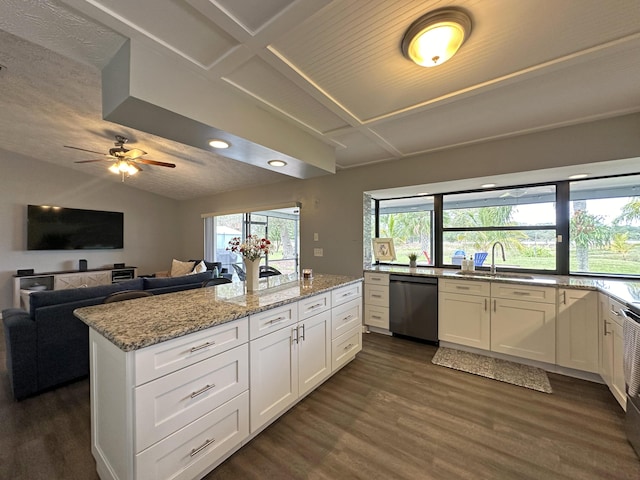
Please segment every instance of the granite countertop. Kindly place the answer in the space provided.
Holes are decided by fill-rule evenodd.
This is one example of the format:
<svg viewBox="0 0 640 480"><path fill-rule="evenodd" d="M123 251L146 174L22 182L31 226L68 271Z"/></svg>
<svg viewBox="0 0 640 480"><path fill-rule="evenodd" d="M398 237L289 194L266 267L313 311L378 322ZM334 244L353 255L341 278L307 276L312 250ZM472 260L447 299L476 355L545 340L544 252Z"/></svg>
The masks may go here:
<svg viewBox="0 0 640 480"><path fill-rule="evenodd" d="M640 281L624 280L618 280L606 278L554 275L522 274L498 271L498 276L491 275L486 271L481 271L462 273L460 269L450 269L427 267L410 268L406 266L381 265L368 268L364 271L419 276L428 276L441 278L462 279L481 281L486 281L554 287L560 288L565 287L579 289L586 289L600 291L613 297L636 312L640 311Z"/></svg>
<svg viewBox="0 0 640 480"><path fill-rule="evenodd" d="M353 277L334 275L316 274L312 280L304 280L293 274L268 277L260 279L258 291L249 293L245 292L245 282L239 282L160 295L76 309L73 313L86 324L108 339L123 351L131 351L247 316L248 315L297 301L303 298L325 292L337 287L361 281L362 277Z"/></svg>

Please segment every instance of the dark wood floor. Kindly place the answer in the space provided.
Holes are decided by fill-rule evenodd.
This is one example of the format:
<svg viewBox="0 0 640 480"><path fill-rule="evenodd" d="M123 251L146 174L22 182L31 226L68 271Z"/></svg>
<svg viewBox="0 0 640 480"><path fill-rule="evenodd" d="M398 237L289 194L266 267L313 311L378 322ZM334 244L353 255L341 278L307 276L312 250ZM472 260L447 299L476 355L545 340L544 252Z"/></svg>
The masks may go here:
<svg viewBox="0 0 640 480"><path fill-rule="evenodd" d="M236 479L470 479L640 479L640 462L624 436L622 410L604 385L549 374L554 393L549 395L432 365L430 361L437 348L401 339L372 334L364 336L364 349L355 360L205 478L209 480ZM10 398L3 351L0 366L0 479L70 479L89 480L97 478L90 450L90 424L88 379L18 403Z"/></svg>

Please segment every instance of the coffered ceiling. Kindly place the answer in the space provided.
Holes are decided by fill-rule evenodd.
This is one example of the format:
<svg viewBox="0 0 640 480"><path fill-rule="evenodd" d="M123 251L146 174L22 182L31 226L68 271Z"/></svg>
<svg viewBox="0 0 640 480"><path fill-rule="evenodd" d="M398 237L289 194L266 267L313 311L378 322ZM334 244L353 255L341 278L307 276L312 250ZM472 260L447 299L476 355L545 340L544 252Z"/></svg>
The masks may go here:
<svg viewBox="0 0 640 480"><path fill-rule="evenodd" d="M274 183L289 175L302 178L441 149L640 111L640 5L637 0L460 0L452 4L468 11L473 21L472 35L455 57L437 68L418 67L401 56L400 43L407 27L421 14L453 3L436 0L48 0L37 2L5 0L0 6L0 61L6 68L0 74L0 148L112 179L103 163L77 164L73 161L88 159L84 153L63 148L69 144L106 153L116 133L131 137L131 144L148 152L147 158L176 163L176 169L148 166L142 174L127 180L137 187L182 200L261 183ZM212 136L228 136L241 151L215 153L205 142ZM266 165L267 158L284 157L291 165L280 171ZM102 110L102 89L117 100L108 100Z"/></svg>

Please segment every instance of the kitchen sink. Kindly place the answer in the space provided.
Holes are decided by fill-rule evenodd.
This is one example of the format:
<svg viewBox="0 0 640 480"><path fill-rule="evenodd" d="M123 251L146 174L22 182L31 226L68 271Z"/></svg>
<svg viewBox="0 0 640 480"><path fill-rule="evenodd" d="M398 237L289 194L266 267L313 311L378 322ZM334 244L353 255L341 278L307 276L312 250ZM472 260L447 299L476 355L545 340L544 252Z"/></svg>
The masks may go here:
<svg viewBox="0 0 640 480"><path fill-rule="evenodd" d="M493 273L482 271L460 271L455 273L457 275L473 277L483 277L501 279L528 280L532 280L535 278L530 275L521 274L505 272L499 272Z"/></svg>

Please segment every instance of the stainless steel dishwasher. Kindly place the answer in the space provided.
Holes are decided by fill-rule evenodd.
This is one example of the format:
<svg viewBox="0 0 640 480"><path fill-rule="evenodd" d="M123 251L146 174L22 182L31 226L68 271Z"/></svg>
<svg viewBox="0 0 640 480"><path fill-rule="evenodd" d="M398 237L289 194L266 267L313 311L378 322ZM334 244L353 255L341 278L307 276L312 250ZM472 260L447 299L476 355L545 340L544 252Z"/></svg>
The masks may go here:
<svg viewBox="0 0 640 480"><path fill-rule="evenodd" d="M389 328L392 333L428 341L438 344L438 297L437 278L406 275L391 274L389 290Z"/></svg>

